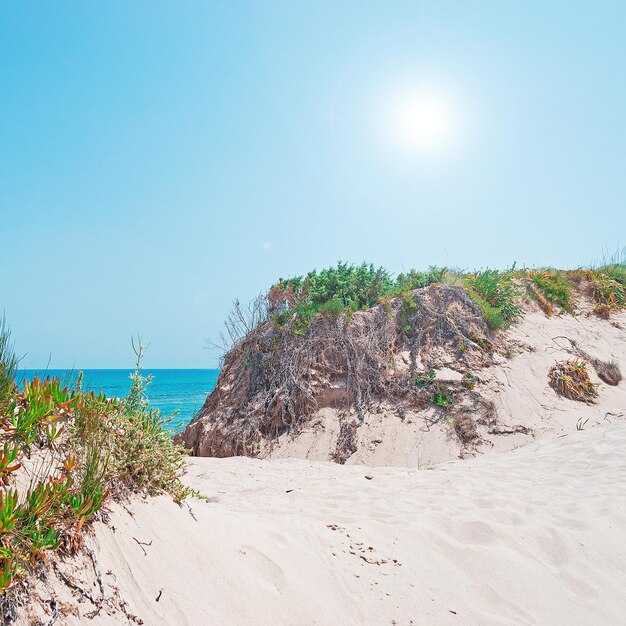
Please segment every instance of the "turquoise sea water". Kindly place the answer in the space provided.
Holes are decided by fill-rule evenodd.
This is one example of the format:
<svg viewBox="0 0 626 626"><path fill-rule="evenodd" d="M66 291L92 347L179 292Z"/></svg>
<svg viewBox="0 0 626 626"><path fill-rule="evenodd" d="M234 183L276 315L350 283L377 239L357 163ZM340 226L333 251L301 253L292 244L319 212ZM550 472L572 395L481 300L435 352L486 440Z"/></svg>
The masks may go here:
<svg viewBox="0 0 626 626"><path fill-rule="evenodd" d="M167 417L177 410L179 411L171 424L172 429L177 431L182 429L202 406L208 393L214 388L219 374L217 369L146 369L142 372L144 376L151 374L154 379L146 391L151 407L160 409ZM84 374L83 388L97 393L101 391L110 397L122 397L127 395L131 383L129 377L133 370L109 369L93 370L82 370ZM76 380L78 370L48 370L44 372L32 370L21 370L17 379L20 384L24 377L30 380L35 376L58 376L63 384L72 385Z"/></svg>

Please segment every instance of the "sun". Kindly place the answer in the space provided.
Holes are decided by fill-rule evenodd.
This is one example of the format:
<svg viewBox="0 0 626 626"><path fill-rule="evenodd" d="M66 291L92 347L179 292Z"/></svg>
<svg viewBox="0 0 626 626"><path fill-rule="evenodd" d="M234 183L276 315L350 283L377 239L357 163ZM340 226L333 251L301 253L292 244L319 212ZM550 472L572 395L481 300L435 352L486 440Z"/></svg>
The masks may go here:
<svg viewBox="0 0 626 626"><path fill-rule="evenodd" d="M392 97L388 104L386 114L386 126L389 139L400 149L413 153L430 155L444 152L450 145L454 137L455 115L449 99L443 94L432 91L413 90L400 93Z"/></svg>

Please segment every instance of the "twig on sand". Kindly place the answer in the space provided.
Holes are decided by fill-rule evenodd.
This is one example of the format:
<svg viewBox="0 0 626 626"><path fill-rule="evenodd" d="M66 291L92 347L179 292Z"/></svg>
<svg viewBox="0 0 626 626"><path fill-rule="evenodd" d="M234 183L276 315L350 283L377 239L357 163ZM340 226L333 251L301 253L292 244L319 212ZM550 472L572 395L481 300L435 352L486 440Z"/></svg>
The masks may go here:
<svg viewBox="0 0 626 626"><path fill-rule="evenodd" d="M152 540L149 541L151 542L142 542L133 536L134 537L132 537L135 541L141 548L144 553L144 556L147 556L147 553L144 547L145 546L151 546L152 544Z"/></svg>
<svg viewBox="0 0 626 626"><path fill-rule="evenodd" d="M50 602L50 606L52 610L52 615L50 619L46 622L45 626L53 626L60 614L57 601L53 598Z"/></svg>
<svg viewBox="0 0 626 626"><path fill-rule="evenodd" d="M194 520L195 521L197 522L198 521L191 507L188 502L184 502L187 507L189 513Z"/></svg>
<svg viewBox="0 0 626 626"><path fill-rule="evenodd" d="M67 575L60 571L60 570L56 564L54 564L53 568L58 577L71 589L76 591L84 598L90 601L93 606L98 606L98 602L86 591L76 583L70 579Z"/></svg>
<svg viewBox="0 0 626 626"><path fill-rule="evenodd" d="M102 580L101 574L98 567L94 551L90 548L86 548L86 550L89 555L91 559L97 583L98 583L102 598L105 599L105 592Z"/></svg>

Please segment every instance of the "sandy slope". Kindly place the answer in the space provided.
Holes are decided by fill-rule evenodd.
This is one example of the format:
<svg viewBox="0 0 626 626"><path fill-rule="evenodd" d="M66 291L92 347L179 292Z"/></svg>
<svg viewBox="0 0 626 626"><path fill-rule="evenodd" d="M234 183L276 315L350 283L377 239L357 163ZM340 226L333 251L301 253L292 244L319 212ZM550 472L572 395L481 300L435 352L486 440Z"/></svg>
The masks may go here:
<svg viewBox="0 0 626 626"><path fill-rule="evenodd" d="M601 382L590 365L588 370L593 381L600 384L598 402L590 406L560 397L548 385L547 373L556 361L572 358L571 345L565 338L573 339L590 356L607 361L614 359L625 368L626 364L626 312L616 313L609 321L583 315L573 316L565 314L547 318L541 311L528 311L520 321L509 329L504 336L510 342L512 359L499 354L494 355L495 365L474 372L480 379L476 389L486 399L494 402L498 418L498 433L479 427L480 442L475 451L480 454L510 450L529 443L536 436L548 432L557 435L571 430L579 419L588 420L588 427L626 420L626 383L613 388ZM372 466L404 466L413 467L445 462L466 454L448 421L440 419L433 407L415 412L407 411L401 420L396 404L382 403L372 407L357 430L357 451L347 460L348 464L364 464ZM269 458L305 458L313 460L330 460L336 447L339 430L339 411L332 408L322 408L296 434L286 434L269 444L264 454ZM449 370L437 372L444 377L456 374Z"/></svg>
<svg viewBox="0 0 626 626"><path fill-rule="evenodd" d="M193 503L193 514L163 498L138 502L131 507L134 517L119 507L112 512L110 526L97 526L97 552L107 595L115 584L128 602L129 611L141 617L145 624L539 624L624 624L626 597L623 575L626 558L626 424L613 424L538 442L515 451L446 464L431 470L345 466L302 460L190 459L188 482L211 497L208 503ZM104 610L90 623L73 618L67 623L120 624L129 622L120 614L109 616ZM80 611L93 609L84 601Z"/></svg>

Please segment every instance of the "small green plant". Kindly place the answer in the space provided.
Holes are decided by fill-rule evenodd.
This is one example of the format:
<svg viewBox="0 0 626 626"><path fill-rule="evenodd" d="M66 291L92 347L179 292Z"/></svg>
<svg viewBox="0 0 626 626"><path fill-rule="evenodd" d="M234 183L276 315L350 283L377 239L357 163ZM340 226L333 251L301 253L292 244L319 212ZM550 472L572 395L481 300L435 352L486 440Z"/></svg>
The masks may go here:
<svg viewBox="0 0 626 626"><path fill-rule="evenodd" d="M21 467L21 463L17 459L19 452L19 446L6 440L3 447L3 448L0 452L0 482L4 484L8 484L9 476L12 473L16 471Z"/></svg>
<svg viewBox="0 0 626 626"><path fill-rule="evenodd" d="M11 587L17 570L17 566L14 555L7 547L0 547L0 594Z"/></svg>
<svg viewBox="0 0 626 626"><path fill-rule="evenodd" d="M56 550L60 545L61 541L59 531L53 529L39 524L35 524L30 527L27 532L26 537L30 544L31 558L43 558L46 551Z"/></svg>
<svg viewBox="0 0 626 626"><path fill-rule="evenodd" d="M442 389L437 390L437 392L431 396L430 401L431 403L436 405L441 408L447 410L451 408L454 404L454 400L452 394L447 390L442 388Z"/></svg>
<svg viewBox="0 0 626 626"><path fill-rule="evenodd" d="M436 379L436 371L433 369L431 369L426 372L424 376L419 376L415 378L415 383L418 388L423 388L430 383Z"/></svg>
<svg viewBox="0 0 626 626"><path fill-rule="evenodd" d="M18 495L16 489L11 489L7 491L0 491L0 537L4 534L12 530L15 525L17 514L17 505Z"/></svg>
<svg viewBox="0 0 626 626"><path fill-rule="evenodd" d="M478 378L470 371L465 371L461 385L465 388L470 390L473 389L478 381Z"/></svg>

